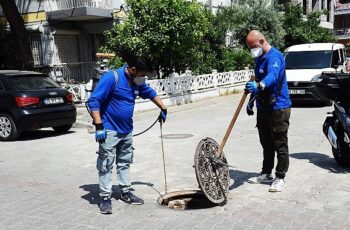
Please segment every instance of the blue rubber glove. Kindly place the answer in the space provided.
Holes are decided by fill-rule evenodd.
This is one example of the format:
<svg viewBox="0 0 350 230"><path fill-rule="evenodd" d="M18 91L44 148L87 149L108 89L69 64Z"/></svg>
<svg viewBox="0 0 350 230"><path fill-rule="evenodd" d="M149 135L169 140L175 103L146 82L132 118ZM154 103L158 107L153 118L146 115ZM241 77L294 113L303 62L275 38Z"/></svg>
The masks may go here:
<svg viewBox="0 0 350 230"><path fill-rule="evenodd" d="M253 93L257 92L258 88L257 90L257 83L254 81L248 81L246 84L245 90L250 91L248 92Z"/></svg>
<svg viewBox="0 0 350 230"><path fill-rule="evenodd" d="M104 124L94 124L96 128L95 135L96 142L103 143L104 143L107 136L107 134L106 130L103 125Z"/></svg>
<svg viewBox="0 0 350 230"><path fill-rule="evenodd" d="M165 123L167 116L167 109L162 109L158 118L159 122Z"/></svg>
<svg viewBox="0 0 350 230"><path fill-rule="evenodd" d="M254 109L253 111L254 106L255 98L254 98L248 102L246 107L246 111L249 117L250 116L254 115Z"/></svg>

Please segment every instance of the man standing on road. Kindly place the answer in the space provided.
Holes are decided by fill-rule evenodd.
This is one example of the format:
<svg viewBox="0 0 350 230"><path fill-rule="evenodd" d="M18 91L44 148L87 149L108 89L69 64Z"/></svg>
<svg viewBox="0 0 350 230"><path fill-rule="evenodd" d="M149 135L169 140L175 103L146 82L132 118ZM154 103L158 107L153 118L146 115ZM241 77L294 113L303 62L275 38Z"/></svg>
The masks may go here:
<svg viewBox="0 0 350 230"><path fill-rule="evenodd" d="M249 179L248 183L267 183L272 182L269 192L278 192L282 191L285 185L284 179L289 166L288 133L290 113L291 113L291 101L288 92L288 88L285 73L285 61L283 55L276 49L267 42L263 34L258 31L254 30L248 34L246 41L247 45L251 50L251 54L255 60L255 81L250 81L246 83L246 88L251 94L249 102L247 106L247 111L248 115L253 115L254 98L256 99L257 113L257 126L259 134L260 142L263 148L263 165L261 173L257 176ZM275 172L276 176L274 180L271 175L274 166L275 152L277 153L277 164Z"/></svg>
<svg viewBox="0 0 350 230"><path fill-rule="evenodd" d="M102 214L112 214L112 208L111 200L112 190L112 170L114 161L116 165L119 185L121 192L120 200L130 204L136 204L140 205L145 202L140 198L131 193L130 172L130 165L133 161L133 144L132 140L133 122L133 115L136 97L139 96L144 99L151 99L161 110L159 118L159 122L165 122L167 113L167 110L161 99L153 89L145 83L147 73L152 72L152 66L144 58L138 57L131 57L124 66L116 70L105 73L99 82L88 101L88 106L91 112L96 130L95 137L99 144L97 164L99 179L99 192L101 199L100 210Z"/></svg>

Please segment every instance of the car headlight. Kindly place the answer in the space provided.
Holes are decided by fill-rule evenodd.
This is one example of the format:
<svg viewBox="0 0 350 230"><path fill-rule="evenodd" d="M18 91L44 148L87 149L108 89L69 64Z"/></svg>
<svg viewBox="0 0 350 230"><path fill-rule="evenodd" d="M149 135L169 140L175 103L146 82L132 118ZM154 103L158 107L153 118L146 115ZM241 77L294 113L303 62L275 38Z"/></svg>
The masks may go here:
<svg viewBox="0 0 350 230"><path fill-rule="evenodd" d="M311 80L311 82L321 82L322 80L321 75L318 75L314 76Z"/></svg>

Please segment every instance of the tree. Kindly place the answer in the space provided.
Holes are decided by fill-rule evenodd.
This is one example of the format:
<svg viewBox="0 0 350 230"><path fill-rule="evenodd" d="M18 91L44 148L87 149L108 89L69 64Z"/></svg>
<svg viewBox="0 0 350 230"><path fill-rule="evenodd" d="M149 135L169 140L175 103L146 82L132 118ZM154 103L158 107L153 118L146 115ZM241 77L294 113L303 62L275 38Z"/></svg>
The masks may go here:
<svg viewBox="0 0 350 230"><path fill-rule="evenodd" d="M306 22L303 18L303 11L301 5L296 5L288 4L285 8L285 14L283 23L283 27L286 29L285 42L286 48L292 45L305 43L326 42L335 42L335 37L330 29L320 27L320 15L329 13L324 11L323 12L319 11L311 13L307 15L307 19Z"/></svg>
<svg viewBox="0 0 350 230"><path fill-rule="evenodd" d="M242 48L246 46L245 42L247 34L251 30L255 29L260 31L264 34L268 41L278 48L284 47L284 41L285 31L283 27L281 18L282 16L274 6L275 5L271 5L269 0L243 0L239 2L239 3L227 8L220 11L218 16L224 20L224 24L228 30L232 31L237 39L239 44Z"/></svg>
<svg viewBox="0 0 350 230"><path fill-rule="evenodd" d="M158 69L166 75L174 71L179 72L189 69L199 71L203 62L207 61L208 54L211 54L209 41L205 39L208 29L209 23L205 7L195 1L177 0L128 0L127 3L130 9L127 18L123 24L118 24L111 30L107 32L107 48L126 60L129 55L141 55L151 59Z"/></svg>
<svg viewBox="0 0 350 230"><path fill-rule="evenodd" d="M5 0L0 0L0 4L6 17L8 21L16 43L16 60L15 64L16 68L21 69L33 69L33 62L34 64L32 53L30 46L29 36L25 27L24 21L19 12L15 1L9 0L11 1Z"/></svg>

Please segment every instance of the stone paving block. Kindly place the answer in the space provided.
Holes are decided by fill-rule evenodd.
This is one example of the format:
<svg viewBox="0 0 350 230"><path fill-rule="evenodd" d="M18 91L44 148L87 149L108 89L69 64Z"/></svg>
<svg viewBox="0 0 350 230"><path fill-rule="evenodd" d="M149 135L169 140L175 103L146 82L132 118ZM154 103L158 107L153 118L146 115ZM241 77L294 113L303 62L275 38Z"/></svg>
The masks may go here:
<svg viewBox="0 0 350 230"><path fill-rule="evenodd" d="M287 187L283 192L274 194L268 192L269 185L251 185L245 181L260 170L262 161L262 151L255 126L256 122L255 117L248 117L242 112L225 147L225 152L228 162L235 165L236 169L230 169L232 183L228 202L225 206L202 210L190 210L178 212L159 207L156 203L157 198L164 188L159 126L134 139L135 149L135 162L131 168L131 175L136 193L145 198L145 205L138 207L123 204L113 199L113 215L100 215L98 205L98 192L96 164L96 153L97 145L86 129L73 129L71 133L56 136L44 135L40 138L34 137L40 132L48 133L52 131L46 130L34 132L28 138L13 142L1 142L0 147L0 175L0 197L5 197L7 202L1 203L0 218L0 229L9 229L10 224L17 230L25 225L27 229L123 229L182 229L265 229L324 229L328 228L350 229L350 208L348 175L350 171L338 166L333 158L329 144L321 131L323 122L330 108L293 108L289 133L290 157L290 167L286 179ZM165 140L165 150L167 165L168 187L173 191L188 189L199 189L193 168L193 155L199 141L203 138L209 136L220 142L241 96L233 95L204 102L169 108L169 117L164 127L164 134L189 133L194 135L187 139ZM135 114L135 129L140 130L148 125L158 113L157 111ZM112 182L116 183L115 171Z"/></svg>

